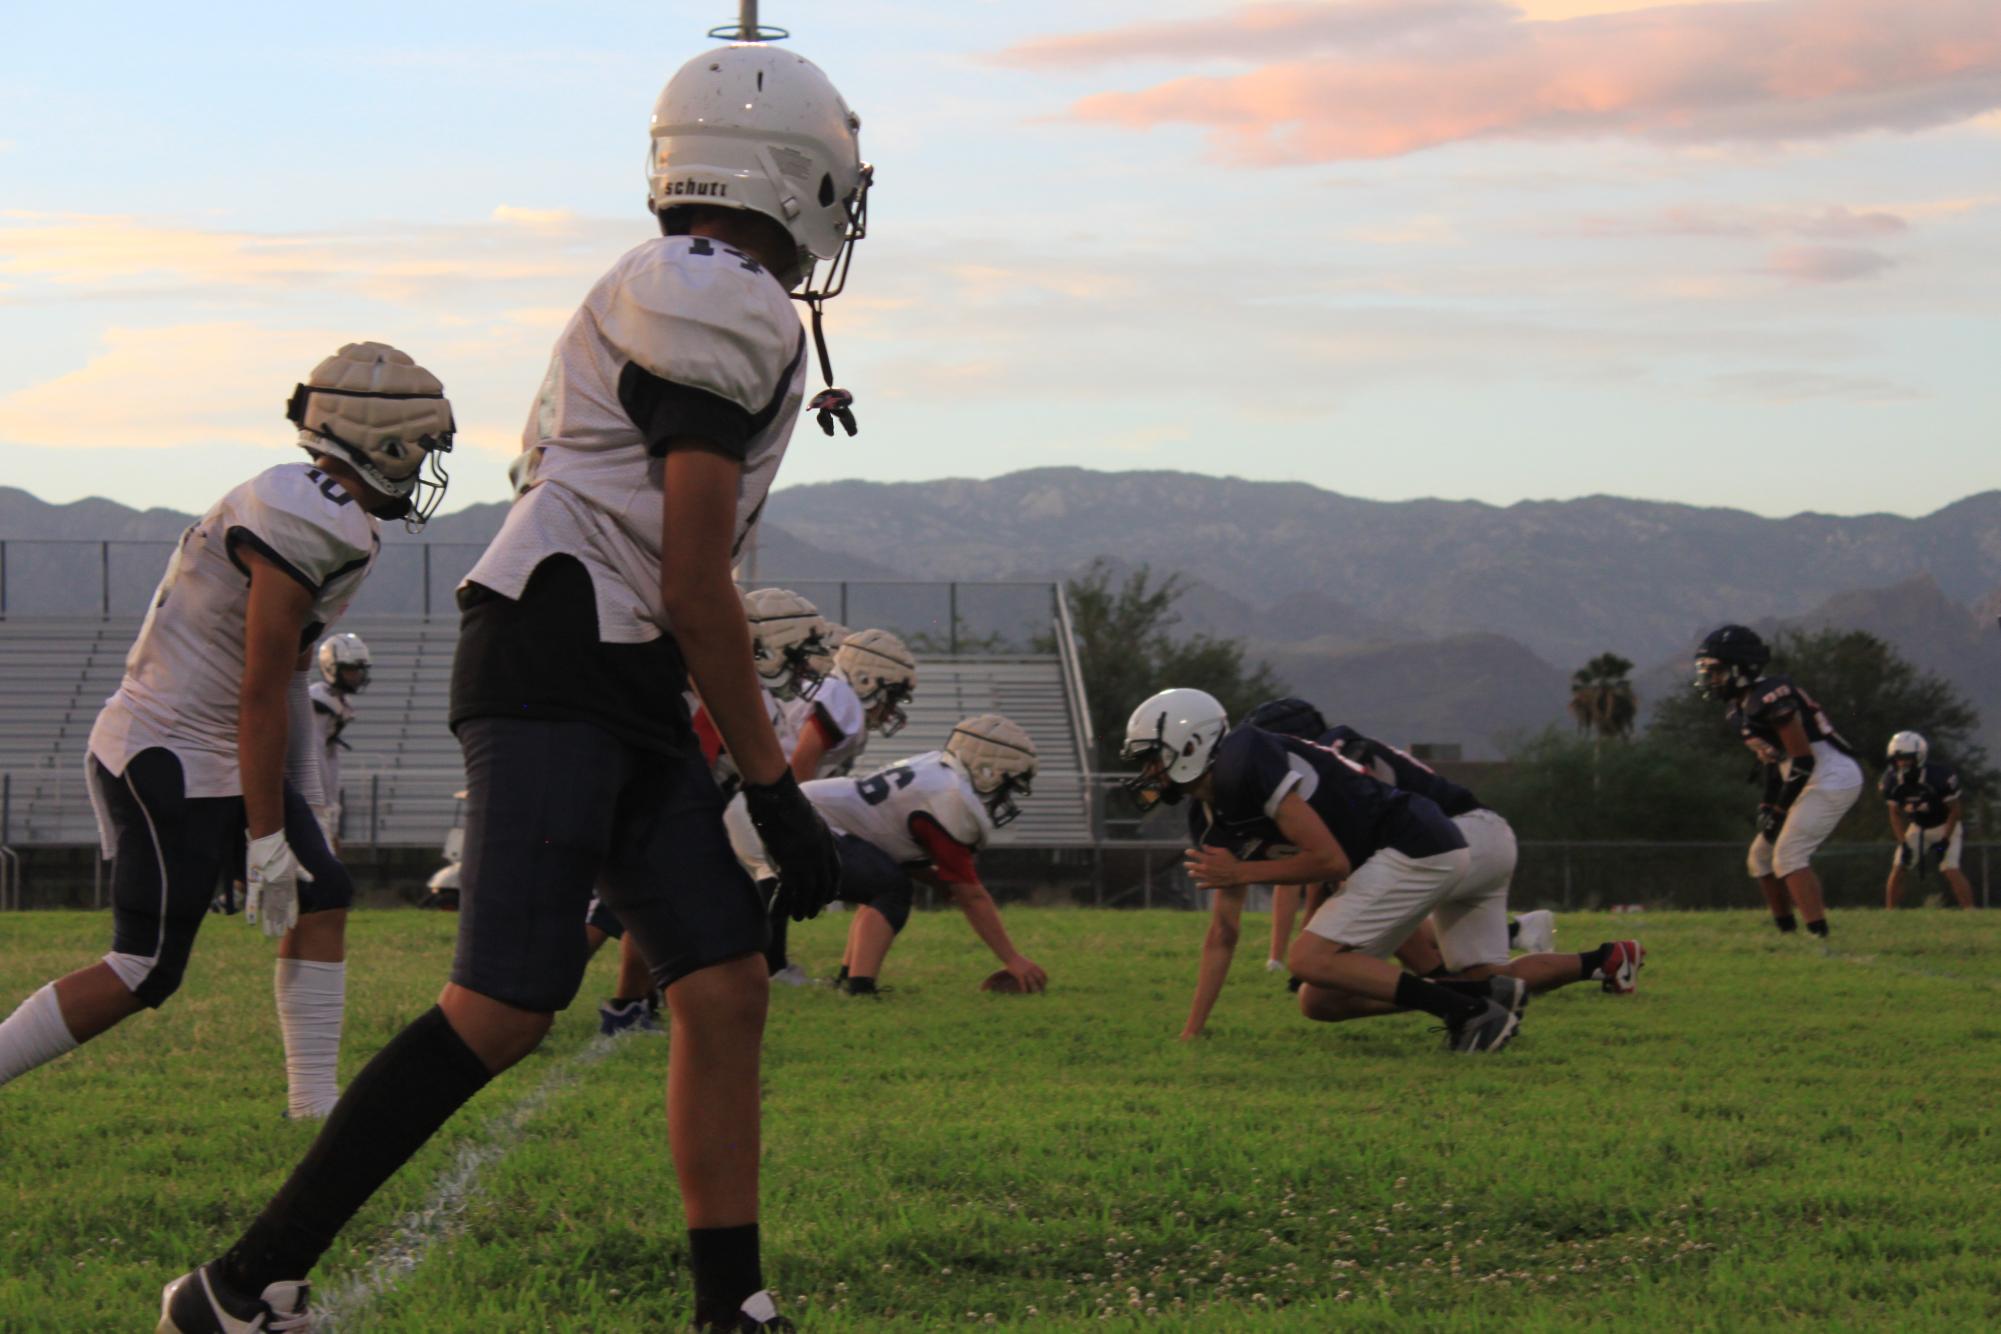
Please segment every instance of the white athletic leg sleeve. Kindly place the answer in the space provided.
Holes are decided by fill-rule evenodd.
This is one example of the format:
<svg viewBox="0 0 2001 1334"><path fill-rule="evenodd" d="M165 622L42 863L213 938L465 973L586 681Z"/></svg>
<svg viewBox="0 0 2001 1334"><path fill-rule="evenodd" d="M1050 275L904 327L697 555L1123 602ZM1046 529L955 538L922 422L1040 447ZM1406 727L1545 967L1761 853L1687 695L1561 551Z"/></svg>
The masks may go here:
<svg viewBox="0 0 2001 1334"><path fill-rule="evenodd" d="M52 982L30 996L0 1026L0 1086L19 1076L72 1050L78 1045L64 1023Z"/></svg>
<svg viewBox="0 0 2001 1334"><path fill-rule="evenodd" d="M286 1054L289 1114L295 1118L320 1118L330 1113L338 1098L337 1071L344 1007L345 964L282 958L275 963L274 990Z"/></svg>

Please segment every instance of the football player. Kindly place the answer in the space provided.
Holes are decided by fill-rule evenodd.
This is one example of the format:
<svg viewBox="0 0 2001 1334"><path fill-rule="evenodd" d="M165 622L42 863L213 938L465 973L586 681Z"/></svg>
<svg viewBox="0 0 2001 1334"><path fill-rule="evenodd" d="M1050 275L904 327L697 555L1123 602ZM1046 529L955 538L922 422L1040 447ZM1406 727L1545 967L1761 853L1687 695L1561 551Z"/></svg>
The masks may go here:
<svg viewBox="0 0 2001 1334"><path fill-rule="evenodd" d="M797 736L792 756L793 774L801 781L850 773L866 748L871 731L885 738L898 733L908 720L901 706L913 695L917 678L917 658L899 637L882 629L868 629L844 635L840 646L831 653L832 670L787 705Z"/></svg>
<svg viewBox="0 0 2001 1334"><path fill-rule="evenodd" d="M764 1288L758 1238L759 1064L766 1007L765 906L729 849L721 795L695 746L682 688L692 678L744 778L743 798L782 879L782 909L807 917L838 893L839 862L829 832L793 780L764 706L730 566L759 517L801 407L809 351L788 291L815 307L837 290L863 226L869 170L858 157L858 121L817 66L777 46L741 42L703 53L675 73L654 108L647 193L662 234L619 257L560 335L523 439L538 456L500 531L460 586L462 630L453 672L451 720L466 755L468 790L458 953L438 1005L395 1036L350 1085L322 1135L256 1221L224 1255L169 1285L161 1328L204 1333L306 1321L306 1277L355 1211L477 1091L536 1047L581 984L587 955L580 921L597 886L666 987L672 1030L666 1097L669 1136L688 1232L697 1326L703 1330L790 1329ZM847 395L830 391L818 399L825 421L851 423Z"/></svg>
<svg viewBox="0 0 2001 1334"><path fill-rule="evenodd" d="M834 830L842 861L842 898L856 906L836 987L851 995L877 994L881 966L914 907L914 876L946 890L1020 992L1041 992L1047 984L1046 971L1015 948L976 869L976 858L995 832L1019 815L1018 799L1030 795L1038 755L1028 733L1003 715L987 714L964 719L952 730L944 749L906 759L861 778L826 778L804 784L804 791ZM730 808L730 829L739 856L754 875L763 875L768 857L739 802Z"/></svg>
<svg viewBox="0 0 2001 1334"><path fill-rule="evenodd" d="M1126 786L1143 807L1190 798L1188 872L1199 889L1216 891L1193 1004L1181 1038L1199 1038L1227 976L1247 887L1256 883L1340 885L1339 891L1319 907L1289 952L1288 967L1308 985L1351 1000L1431 1013L1445 1022L1450 1050L1470 1053L1500 1051L1517 1032L1528 989L1512 976L1455 988L1431 982L1385 961L1435 909L1453 910L1469 862L1465 839L1430 800L1386 785L1330 749L1247 726L1231 730L1221 703L1201 690L1170 689L1145 700L1130 717L1121 754L1138 772Z"/></svg>
<svg viewBox="0 0 2001 1334"><path fill-rule="evenodd" d="M1521 978L1535 994L1585 980L1599 981L1606 993L1633 994L1645 952L1637 940L1607 941L1591 952L1576 953L1534 952L1509 960L1513 934L1507 913L1507 897L1519 855L1515 835L1504 817L1482 804L1472 792L1407 753L1344 725L1328 726L1317 708L1303 699L1285 698L1261 705L1245 718L1249 725L1332 748L1385 784L1430 799L1457 828L1468 846L1466 878L1449 902L1397 949L1399 957L1422 976L1479 980L1499 973ZM1302 988L1301 1009L1310 1018L1335 1021L1384 1011Z"/></svg>
<svg viewBox="0 0 2001 1334"><path fill-rule="evenodd" d="M1923 735L1909 730L1896 733L1887 746L1887 766L1877 786L1887 805L1889 821L1897 844L1886 888L1886 909L1898 908L1908 867L1916 866L1921 876L1928 865L1939 869L1962 910L1974 907L1970 884L1959 867L1963 837L1961 790L1957 772L1941 764L1928 762L1929 745Z"/></svg>
<svg viewBox="0 0 2001 1334"><path fill-rule="evenodd" d="M101 1035L141 1009L158 1008L177 990L223 861L246 834L247 918L279 942L274 986L286 1057L289 1116L324 1117L334 1104L345 985L344 923L352 882L328 848L314 809L325 804L307 684L311 648L348 605L374 565L382 517L427 518L443 495L444 477L438 456L453 445L452 411L437 378L393 347L367 342L345 345L298 386L287 411L309 460L275 466L230 491L182 534L126 660L123 679L91 729L86 767L105 855L112 860L113 942L104 959L41 988L0 1025L0 1084Z"/></svg>
<svg viewBox="0 0 2001 1334"><path fill-rule="evenodd" d="M356 715L351 697L367 689L372 661L366 642L351 631L331 635L321 642L316 657L317 677L309 687L319 745L322 789L326 803L317 811L328 843L338 852L343 805L340 778L340 751L350 748L341 736Z"/></svg>
<svg viewBox="0 0 2001 1334"><path fill-rule="evenodd" d="M1760 886L1779 932L1792 933L1802 917L1809 932L1824 939L1829 932L1820 881L1810 865L1812 856L1859 797L1864 778L1854 752L1825 711L1803 687L1784 677L1764 675L1772 650L1747 626L1723 625L1705 637L1695 655L1696 689L1705 697L1727 703L1727 721L1764 767L1764 794L1755 818L1757 833L1748 850L1747 869Z"/></svg>

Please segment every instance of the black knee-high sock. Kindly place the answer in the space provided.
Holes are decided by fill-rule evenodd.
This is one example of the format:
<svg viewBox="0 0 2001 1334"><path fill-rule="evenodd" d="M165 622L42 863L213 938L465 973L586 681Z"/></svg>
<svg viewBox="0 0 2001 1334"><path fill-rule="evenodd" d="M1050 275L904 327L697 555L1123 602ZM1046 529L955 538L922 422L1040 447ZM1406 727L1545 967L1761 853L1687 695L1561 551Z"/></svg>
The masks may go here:
<svg viewBox="0 0 2001 1334"><path fill-rule="evenodd" d="M689 1229L690 1261L694 1280L696 1301L695 1324L698 1330L735 1330L739 1325L738 1312L744 1300L763 1289L758 1225L753 1223L733 1227Z"/></svg>
<svg viewBox="0 0 2001 1334"><path fill-rule="evenodd" d="M375 1056L347 1089L304 1159L249 1230L222 1258L223 1276L232 1286L255 1294L274 1281L304 1278L352 1216L389 1177L491 1078L484 1064L453 1030L442 1011L434 1007L403 1030Z"/></svg>

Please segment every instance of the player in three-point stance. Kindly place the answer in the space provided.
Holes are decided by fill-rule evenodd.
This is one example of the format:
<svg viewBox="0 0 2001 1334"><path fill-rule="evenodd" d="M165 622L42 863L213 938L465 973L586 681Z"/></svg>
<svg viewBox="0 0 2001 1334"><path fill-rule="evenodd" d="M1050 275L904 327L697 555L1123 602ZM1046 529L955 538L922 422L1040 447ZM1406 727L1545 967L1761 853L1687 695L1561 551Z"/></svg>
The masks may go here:
<svg viewBox="0 0 2001 1334"><path fill-rule="evenodd" d="M1959 867L1963 835L1961 790L1958 773L1945 765L1928 761L1929 746L1924 736L1909 730L1897 732L1888 743L1886 768L1877 787L1887 804L1889 821L1897 844L1886 888L1886 909L1898 908L1909 868L1915 866L1921 875L1928 866L1939 869L1962 910L1974 907L1970 884Z"/></svg>
<svg viewBox="0 0 2001 1334"><path fill-rule="evenodd" d="M1764 795L1756 816L1757 834L1749 848L1747 867L1761 888L1778 930L1790 934L1803 918L1809 932L1824 939L1828 933L1822 889L1809 861L1859 797L1864 779L1853 749L1806 689L1782 676L1765 676L1772 651L1752 629L1734 624L1720 627L1704 638L1695 656L1696 687L1703 696L1728 703L1727 721L1764 767Z"/></svg>
<svg viewBox="0 0 2001 1334"><path fill-rule="evenodd" d="M1606 941L1590 952L1557 953L1545 946L1510 960L1512 937L1506 903L1518 857L1516 838L1506 819L1480 802L1472 792L1403 751L1344 725L1328 726L1319 710L1305 699L1287 698L1268 702L1247 715L1246 724L1331 748L1388 785L1429 799L1457 828L1467 844L1468 865L1464 880L1445 905L1419 926L1396 950L1400 959L1420 976L1477 981L1500 973L1519 978L1536 994L1590 979L1612 994L1633 994L1645 954L1638 940ZM1310 1019L1335 1021L1391 1012L1377 1005L1329 995L1311 987L1301 989L1301 1010ZM1533 943L1549 934L1548 913L1526 924L1522 935Z"/></svg>
<svg viewBox="0 0 2001 1334"><path fill-rule="evenodd" d="M629 250L590 291L559 339L523 439L537 456L500 532L461 585L462 630L453 672L451 720L466 755L468 790L458 952L438 1005L397 1035L354 1080L293 1175L228 1252L168 1285L161 1329L189 1333L306 1324L306 1277L356 1210L477 1091L536 1047L581 985L586 962L583 914L597 886L666 987L672 1027L667 1096L668 1133L687 1225L697 1327L706 1330L791 1329L764 1288L758 1234L760 1052L768 997L765 908L729 848L721 794L696 748L682 688L691 677L742 773L748 810L781 875L783 909L810 916L839 891L834 840L789 773L758 686L731 563L759 516L803 401L808 342L787 290L814 304L834 293L862 231L869 170L858 157L858 121L817 66L775 46L740 43L701 54L673 76L654 109L648 195L663 236ZM852 423L846 394L828 391L825 415ZM816 260L833 262L834 279L815 284Z"/></svg>
<svg viewBox="0 0 2001 1334"><path fill-rule="evenodd" d="M325 359L293 396L288 413L311 460L274 467L225 494L179 541L126 661L122 683L100 713L90 736L87 775L106 855L112 859L113 945L103 959L41 988L0 1025L0 1084L104 1033L141 1009L159 1007L177 990L223 863L247 831L247 917L280 942L274 986L285 1048L290 1116L323 1117L334 1103L345 984L344 924L352 883L327 846L313 808L324 803L306 677L311 647L350 603L376 559L380 517L429 517L445 487L436 455L452 448L453 418L439 381L401 352L378 343L356 343Z"/></svg>
<svg viewBox="0 0 2001 1334"><path fill-rule="evenodd" d="M905 759L863 777L824 778L803 785L806 794L834 830L842 859L842 898L856 906L836 987L850 995L877 995L881 967L914 906L914 878L942 886L964 914L971 928L998 958L1013 990L1039 993L1048 983L1045 971L1015 947L976 869L976 858L996 831L1019 815L1018 798L1030 796L1038 755L1027 731L998 713L966 718L954 727L943 749ZM767 856L740 803L730 808L730 830L738 855L754 875L763 875Z"/></svg>
<svg viewBox="0 0 2001 1334"><path fill-rule="evenodd" d="M309 688L319 748L321 783L325 801L317 812L327 841L338 852L343 810L340 751L350 748L341 736L357 715L351 697L367 689L373 661L366 643L353 632L334 633L322 641L315 656L316 676Z"/></svg>
<svg viewBox="0 0 2001 1334"><path fill-rule="evenodd" d="M1445 1022L1452 1051L1495 1052L1513 1040L1529 990L1512 976L1448 987L1400 970L1386 960L1435 909L1451 909L1469 863L1465 839L1431 801L1385 784L1330 749L1247 726L1231 730L1221 703L1201 690L1170 689L1145 700L1129 718L1121 755L1139 771L1127 785L1142 806L1191 798L1188 870L1198 888L1216 891L1192 1007L1182 1038L1200 1037L1229 970L1247 887L1255 883L1337 885L1340 890L1317 910L1289 952L1288 967L1309 986L1340 997L1429 1012Z"/></svg>

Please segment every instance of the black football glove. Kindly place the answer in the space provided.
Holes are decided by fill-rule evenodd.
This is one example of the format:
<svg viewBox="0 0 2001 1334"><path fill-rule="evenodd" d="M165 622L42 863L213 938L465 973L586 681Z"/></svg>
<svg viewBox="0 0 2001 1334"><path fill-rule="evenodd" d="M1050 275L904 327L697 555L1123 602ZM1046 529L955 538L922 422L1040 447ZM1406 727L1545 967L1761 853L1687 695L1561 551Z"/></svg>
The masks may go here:
<svg viewBox="0 0 2001 1334"><path fill-rule="evenodd" d="M1941 869L1949 851L1950 839L1941 839L1925 850L1924 860L1931 864L1932 869Z"/></svg>
<svg viewBox="0 0 2001 1334"><path fill-rule="evenodd" d="M1899 844L1895 857L1895 865L1900 868L1909 868L1913 862L1911 845L1907 841Z"/></svg>
<svg viewBox="0 0 2001 1334"><path fill-rule="evenodd" d="M768 785L745 784L742 792L750 818L779 877L779 890L773 902L773 911L785 913L798 922L815 916L839 895L841 876L839 855L829 829L803 793L789 771Z"/></svg>
<svg viewBox="0 0 2001 1334"><path fill-rule="evenodd" d="M1756 819L1758 833L1775 842L1786 821L1787 811L1783 808L1774 804L1760 804Z"/></svg>

